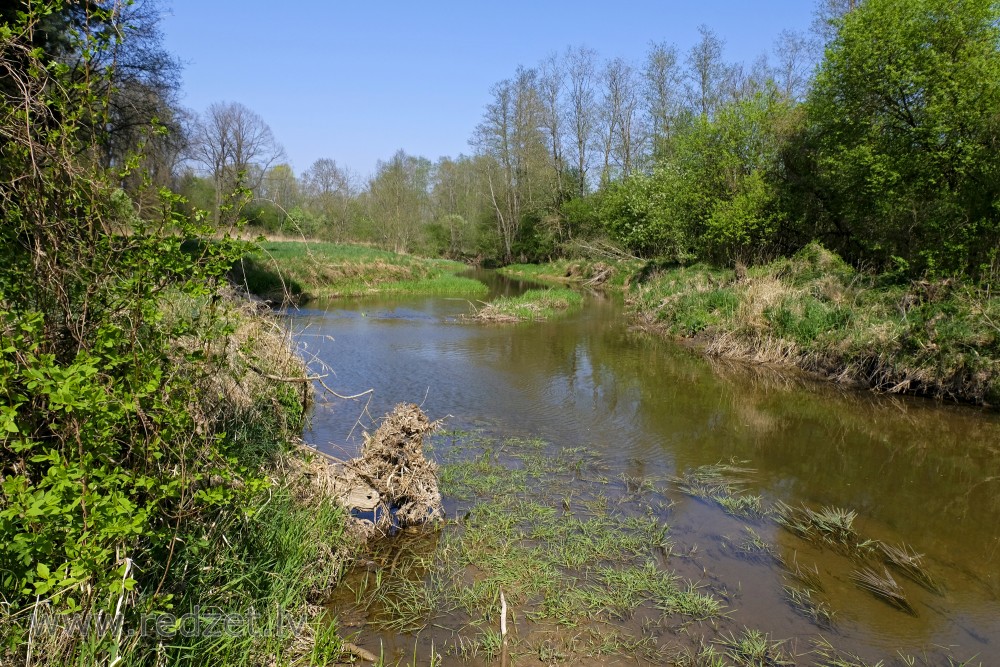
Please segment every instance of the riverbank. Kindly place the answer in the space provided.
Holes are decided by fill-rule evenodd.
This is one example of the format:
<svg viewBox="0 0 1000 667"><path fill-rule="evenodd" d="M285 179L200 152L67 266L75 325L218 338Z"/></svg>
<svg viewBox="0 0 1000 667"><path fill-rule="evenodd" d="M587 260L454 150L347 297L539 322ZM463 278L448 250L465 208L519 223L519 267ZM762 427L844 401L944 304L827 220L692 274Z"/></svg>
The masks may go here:
<svg viewBox="0 0 1000 667"><path fill-rule="evenodd" d="M186 406L175 422L188 430L168 431L149 404L132 406L138 429L161 429L163 441L147 448L147 460L111 461L126 471L116 479L103 469L90 470L89 485L111 498L105 503L95 492L83 496L92 535L101 552L76 548L73 518L78 513L73 504L55 506L56 491L39 482L40 491L21 498L14 477L7 478L5 511L1 523L10 550L22 549L29 536L43 536L51 545L47 558L32 562L27 592L8 590L0 610L0 662L53 665L82 661L140 665L182 661L195 654L200 664L229 664L235 654L250 664L336 661L351 651L320 603L339 579L356 542L347 532L347 515L334 496L315 483L316 457L297 443L312 396L311 382L286 328L269 313L228 290L215 299L167 291L158 302L157 326L172 333L161 352L172 361L173 375L149 386L161 402L168 398ZM51 464L48 475L55 479L60 467ZM102 580L100 572L111 572L110 581ZM163 466L169 455L179 463Z"/></svg>
<svg viewBox="0 0 1000 667"><path fill-rule="evenodd" d="M592 284L594 276L604 276L598 284L623 291L629 313L639 325L658 334L690 341L712 356L764 364L796 367L835 382L866 387L880 392L912 394L981 405L1000 405L1000 298L988 291L952 280L900 282L854 270L834 254L813 243L794 256L751 268L721 269L703 265L665 267L633 261L607 263L584 260L562 260L542 265L513 265L499 270L503 275L580 286Z"/></svg>
<svg viewBox="0 0 1000 667"><path fill-rule="evenodd" d="M314 298L352 297L381 293L452 295L473 295L486 293L483 283L457 275L469 268L456 261L401 255L364 246L302 241L268 241L260 244L260 251L245 257L233 267L231 278L252 294L275 303L289 302L302 303Z"/></svg>
<svg viewBox="0 0 1000 667"><path fill-rule="evenodd" d="M695 341L710 355L760 363L796 366L837 382L856 384L882 392L915 394L983 405L1000 404L1000 297L955 281L895 283L856 271L818 244L812 244L792 257L749 269L721 270L699 265L661 270L627 291L627 305L637 321L661 333Z"/></svg>

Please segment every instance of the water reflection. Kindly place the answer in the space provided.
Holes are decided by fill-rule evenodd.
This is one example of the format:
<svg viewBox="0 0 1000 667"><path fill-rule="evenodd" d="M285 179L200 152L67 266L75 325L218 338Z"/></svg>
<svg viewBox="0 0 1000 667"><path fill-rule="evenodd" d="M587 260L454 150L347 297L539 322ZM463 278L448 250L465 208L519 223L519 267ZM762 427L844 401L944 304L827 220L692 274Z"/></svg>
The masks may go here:
<svg viewBox="0 0 1000 667"><path fill-rule="evenodd" d="M758 470L749 490L791 504L830 505L856 509L862 532L892 543L905 542L924 554L947 588L941 597L914 591L919 615L906 618L858 589L849 579L850 563L814 549L780 530L774 535L786 558L812 558L825 572L830 600L845 619L844 631L862 648L891 650L935 643L966 645L986 663L1000 660L1000 417L971 408L846 390L793 373L707 359L684 347L630 329L615 298L592 298L582 312L553 322L497 326L466 321L472 304L462 299L344 300L297 312L294 319L301 345L318 373L327 368L326 384L347 395L374 388L370 401L319 400L307 438L322 448L350 454L359 443L357 424L367 425L400 401L419 402L432 418L448 417L451 428L486 426L515 435L536 435L563 446L585 445L599 449L616 468L633 476L662 476L690 467L736 459ZM693 501L680 504L674 518L687 540L715 549L721 532L734 528L723 514ZM780 598L780 579L772 576L746 613L778 619L790 613ZM526 285L489 278L492 295L516 293Z"/></svg>

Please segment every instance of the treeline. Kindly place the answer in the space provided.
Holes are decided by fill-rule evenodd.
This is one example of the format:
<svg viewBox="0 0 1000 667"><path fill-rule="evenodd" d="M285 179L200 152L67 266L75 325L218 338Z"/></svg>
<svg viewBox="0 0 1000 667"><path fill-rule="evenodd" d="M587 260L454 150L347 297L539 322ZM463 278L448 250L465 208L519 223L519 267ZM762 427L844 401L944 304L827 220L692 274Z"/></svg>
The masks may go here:
<svg viewBox="0 0 1000 667"><path fill-rule="evenodd" d="M907 276L963 273L975 277L996 276L1000 239L998 163L1000 72L996 5L986 0L825 0L819 6L812 36L784 32L770 54L748 65L725 62L722 39L703 25L697 43L686 53L669 44L652 44L641 63L600 59L592 49L573 47L494 85L482 119L470 140L473 155L432 161L398 152L362 184L330 160L319 160L298 179L285 164L258 167L251 218L265 229L287 228L330 240L367 240L396 251L420 251L506 262L536 260L578 251L574 242L601 237L636 255L686 262L751 263L787 254L816 239L856 265ZM216 173L208 184L192 171L181 185L192 200L224 184Z"/></svg>

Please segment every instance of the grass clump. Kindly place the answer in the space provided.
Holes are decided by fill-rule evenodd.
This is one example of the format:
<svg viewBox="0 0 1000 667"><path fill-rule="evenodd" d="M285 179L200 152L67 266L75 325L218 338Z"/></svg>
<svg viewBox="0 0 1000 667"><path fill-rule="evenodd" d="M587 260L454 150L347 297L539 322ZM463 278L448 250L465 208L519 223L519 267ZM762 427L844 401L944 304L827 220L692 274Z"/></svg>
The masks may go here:
<svg viewBox="0 0 1000 667"><path fill-rule="evenodd" d="M856 551L860 549L862 544L859 540L859 536L853 525L856 518L856 511L833 507L825 507L818 511L803 505L797 509L780 502L776 504L777 521L787 529L805 539L824 542L844 549Z"/></svg>
<svg viewBox="0 0 1000 667"><path fill-rule="evenodd" d="M832 627L833 623L834 612L828 603L818 599L817 593L814 589L807 587L785 586L783 590L786 599L793 608L820 627L828 629Z"/></svg>
<svg viewBox="0 0 1000 667"><path fill-rule="evenodd" d="M770 639L768 635L757 630L751 629L746 629L738 635L731 633L727 636L723 636L719 643L723 648L726 657L739 667L783 667L796 665L783 649L784 642Z"/></svg>
<svg viewBox="0 0 1000 667"><path fill-rule="evenodd" d="M885 567L881 573L869 567L863 567L851 574L851 579L860 587L899 610L915 615L915 611L908 601L903 590Z"/></svg>
<svg viewBox="0 0 1000 667"><path fill-rule="evenodd" d="M748 269L724 270L701 265L668 269L631 289L628 301L635 316L669 334L702 340L710 354L759 362L794 365L841 381L861 384L885 392L907 392L992 405L1000 401L1000 298L986 287L980 289L954 279L900 283L855 271L832 253L814 242L792 257Z"/></svg>
<svg viewBox="0 0 1000 667"><path fill-rule="evenodd" d="M578 309L582 303L582 296L574 290L562 288L533 289L515 297L500 297L476 310L472 318L487 322L516 322L546 320L556 315Z"/></svg>
<svg viewBox="0 0 1000 667"><path fill-rule="evenodd" d="M743 488L748 480L748 476L754 473L753 469L740 467L732 463L728 464L721 463L702 466L688 470L683 474L672 479L682 493L713 502L729 514L735 517L750 521L762 520L771 514L771 510L764 503L763 496L743 493Z"/></svg>
<svg viewBox="0 0 1000 667"><path fill-rule="evenodd" d="M468 269L465 265L449 260L421 258L361 246L299 241L271 241L261 243L259 252L246 256L233 267L232 274L237 283L245 285L248 291L263 298L280 303L286 299L301 303L311 298L362 296L376 294L420 294L473 295L486 293L487 288L482 282L456 275Z"/></svg>

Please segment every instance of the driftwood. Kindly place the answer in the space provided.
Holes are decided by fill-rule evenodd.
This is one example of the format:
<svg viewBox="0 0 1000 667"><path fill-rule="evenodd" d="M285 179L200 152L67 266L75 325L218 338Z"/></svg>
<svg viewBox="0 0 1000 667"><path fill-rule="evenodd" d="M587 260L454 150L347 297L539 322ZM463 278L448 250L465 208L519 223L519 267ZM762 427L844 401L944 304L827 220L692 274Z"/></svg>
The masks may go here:
<svg viewBox="0 0 1000 667"><path fill-rule="evenodd" d="M339 502L351 511L355 528L369 537L443 518L441 495L437 483L437 466L423 454L423 436L439 427L439 422L431 422L415 404L399 404L385 418L373 434L364 433L365 441L358 457L334 466L333 491Z"/></svg>

